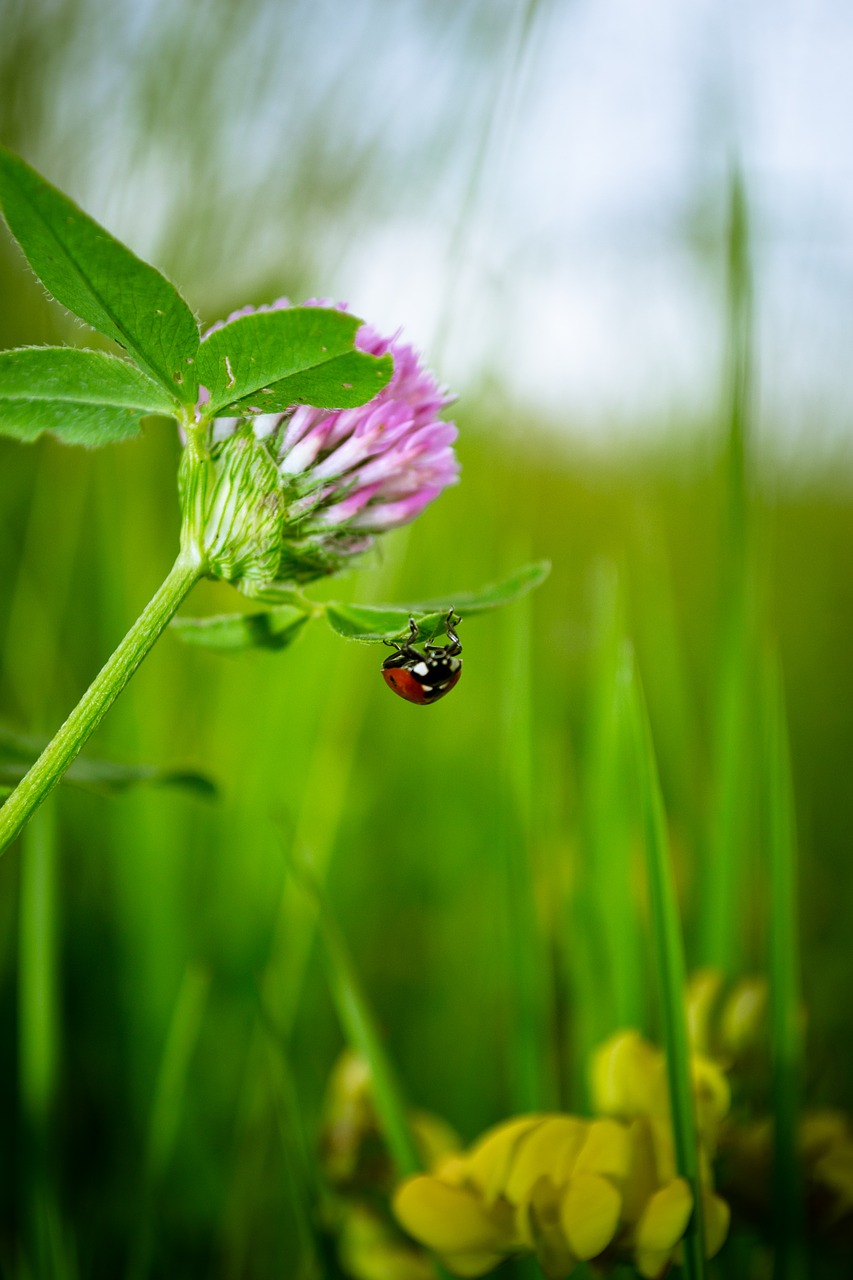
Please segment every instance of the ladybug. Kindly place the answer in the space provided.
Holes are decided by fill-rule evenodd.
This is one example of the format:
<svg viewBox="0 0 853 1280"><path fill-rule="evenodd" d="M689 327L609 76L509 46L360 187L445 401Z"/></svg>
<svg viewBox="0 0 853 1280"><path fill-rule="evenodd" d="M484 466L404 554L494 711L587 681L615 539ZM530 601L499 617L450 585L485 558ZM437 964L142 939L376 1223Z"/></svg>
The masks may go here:
<svg viewBox="0 0 853 1280"><path fill-rule="evenodd" d="M460 620L451 608L447 615L445 625L448 641L445 645L424 644L422 653L413 646L418 637L418 625L412 617L409 621L410 634L406 643L388 640L383 642L397 650L382 663L382 675L389 688L407 701L420 705L428 705L445 696L459 681L462 668L462 646L453 628Z"/></svg>

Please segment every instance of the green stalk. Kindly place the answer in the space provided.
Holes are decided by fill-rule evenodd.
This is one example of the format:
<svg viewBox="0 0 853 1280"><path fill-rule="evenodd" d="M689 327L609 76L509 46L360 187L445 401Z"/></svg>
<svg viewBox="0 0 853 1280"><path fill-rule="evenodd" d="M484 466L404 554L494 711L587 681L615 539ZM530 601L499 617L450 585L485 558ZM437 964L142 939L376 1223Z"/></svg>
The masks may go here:
<svg viewBox="0 0 853 1280"><path fill-rule="evenodd" d="M587 1047L590 1051L617 1027L646 1028L644 956L632 869L632 825L628 807L634 798L626 773L630 768L627 739L632 656L626 647L624 610L620 580L615 565L600 565L596 586L596 612L594 665L586 758L584 811L585 833L584 852L588 863L593 905L601 935L599 941L610 1001L599 999L594 1044Z"/></svg>
<svg viewBox="0 0 853 1280"><path fill-rule="evenodd" d="M766 745L770 888L770 1006L774 1127L773 1185L774 1239L774 1280L801 1280L806 1274L803 1234L803 1205L797 1154L797 1128L803 1048L802 1044L795 824L787 729L781 678L776 661L766 662L765 680Z"/></svg>
<svg viewBox="0 0 853 1280"><path fill-rule="evenodd" d="M393 1065L383 1046L374 1016L344 937L309 869L288 856L288 870L295 883L312 903L316 914L316 924L326 963L330 992L345 1037L353 1049L365 1059L371 1074L371 1092L380 1127L400 1178L421 1172L422 1165L408 1119L406 1102Z"/></svg>
<svg viewBox="0 0 853 1280"><path fill-rule="evenodd" d="M644 817L646 858L654 961L657 973L664 1038L677 1170L690 1186L693 1196L694 1210L684 1238L684 1269L687 1280L702 1280L705 1274L702 1195L684 994L686 979L680 920L669 852L667 826L654 748L639 673L633 672L632 724Z"/></svg>
<svg viewBox="0 0 853 1280"><path fill-rule="evenodd" d="M57 1039L59 1022L56 963L56 822L53 806L43 810L29 832L21 860L19 938L19 1060L21 1099L26 1117L43 1136L47 1132L55 1089L57 1058Z"/></svg>
<svg viewBox="0 0 853 1280"><path fill-rule="evenodd" d="M136 1213L136 1234L132 1244L127 1273L131 1280L142 1280L149 1272L154 1239L153 1232L154 1198L174 1149L188 1085L190 1069L206 1009L210 984L210 973L196 964L189 964L185 970L172 1013L162 1054L149 1116L141 1186Z"/></svg>
<svg viewBox="0 0 853 1280"><path fill-rule="evenodd" d="M259 1000L259 1024L264 1034L264 1046L269 1088L281 1144L283 1178L289 1189L302 1261L293 1280L323 1280L322 1247L318 1236L319 1221L323 1220L330 1195L316 1156L314 1139L308 1128L285 1049L280 1037Z"/></svg>
<svg viewBox="0 0 853 1280"><path fill-rule="evenodd" d="M511 1030L509 1040L512 1109L521 1112L547 1110L555 1107L556 1089L550 1045L554 1044L551 1023L552 999L550 961L537 910L536 893L537 876L534 855L535 814L531 674L531 600L528 596L507 613L505 627L506 661L503 686L507 691L504 721L504 755L508 806L498 842L503 864L507 914L507 944L504 958Z"/></svg>
<svg viewBox="0 0 853 1280"><path fill-rule="evenodd" d="M332 914L302 871L292 866L292 870L301 887L315 899L319 936L325 953L331 994L347 1042L366 1060L371 1076L371 1093L380 1127L400 1179L423 1171L423 1164L409 1121L406 1100L394 1066L383 1045L374 1016L346 942ZM452 1280L443 1265L435 1258L433 1264L439 1280Z"/></svg>
<svg viewBox="0 0 853 1280"><path fill-rule="evenodd" d="M331 919L327 908L321 902L318 915L319 930L327 961L331 994L346 1038L368 1064L371 1075L371 1091L379 1123L400 1177L410 1176L421 1171L422 1165L409 1124L406 1105L396 1073L383 1045L370 1007L361 986L349 951L335 921Z"/></svg>
<svg viewBox="0 0 853 1280"><path fill-rule="evenodd" d="M742 911L744 875L748 862L748 806L750 749L748 704L751 653L749 615L751 551L749 456L753 373L752 340L752 282L748 209L742 175L735 169L730 181L727 280L728 334L726 477L727 508L723 592L713 770L715 792L710 844L706 866L701 929L701 957L704 963L722 969L730 978L742 969Z"/></svg>
<svg viewBox="0 0 853 1280"><path fill-rule="evenodd" d="M602 561L596 568L593 588L592 655L582 765L581 843L570 914L571 950L567 957L569 986L573 993L569 1053L572 1066L572 1097L586 1111L590 1110L588 1067L594 1049L619 1026L647 1030L646 989L646 960L634 882L633 809L635 802L630 751L630 687L632 664L630 651L626 652L624 604L619 574L614 564Z"/></svg>
<svg viewBox="0 0 853 1280"><path fill-rule="evenodd" d="M0 809L0 854L7 848L60 779L140 665L204 570L198 560L182 552L164 582L119 645L80 701L32 767Z"/></svg>
<svg viewBox="0 0 853 1280"><path fill-rule="evenodd" d="M21 857L18 950L19 1036L18 1065L27 1162L27 1189L31 1258L39 1276L56 1277L67 1274L64 1241L53 1176L51 1142L57 1075L59 1018L56 963L56 816L53 804L44 807L26 833Z"/></svg>

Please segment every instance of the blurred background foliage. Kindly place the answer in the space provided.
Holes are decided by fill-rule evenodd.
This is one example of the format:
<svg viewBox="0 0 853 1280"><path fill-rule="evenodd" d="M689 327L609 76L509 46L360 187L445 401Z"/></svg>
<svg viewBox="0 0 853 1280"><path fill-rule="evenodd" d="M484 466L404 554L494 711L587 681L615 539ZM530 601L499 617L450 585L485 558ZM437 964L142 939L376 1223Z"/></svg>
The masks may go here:
<svg viewBox="0 0 853 1280"><path fill-rule="evenodd" d="M128 244L170 274L206 322L277 295L349 297L355 310L391 332L399 323L424 346L429 363L462 394L456 415L463 482L335 589L361 601L418 598L498 578L522 559L549 556L553 573L529 605L462 626L466 677L453 697L427 713L389 697L374 650L308 629L291 652L224 657L184 647L167 634L92 742L95 754L123 761L196 768L219 784L219 800L147 788L111 799L64 789L32 836L0 863L0 1018L4 1158L0 1163L0 1266L11 1275L227 1275L299 1274L299 1196L294 1193L292 1112L270 1072L258 996L287 1035L286 1067L310 1143L326 1079L342 1041L314 945L309 909L288 879L284 849L295 849L324 881L408 1096L450 1120L467 1140L518 1105L517 851L531 874L543 1013L554 1058L540 1059L546 1096L578 1108L583 1094L583 1045L618 1026L619 1004L587 892L589 858L601 840L619 840L619 773L601 785L601 675L615 609L635 642L658 748L687 928L688 961L715 950L709 917L718 837L721 702L728 625L744 600L746 647L773 639L782 658L792 746L801 870L803 984L809 1012L808 1098L851 1108L852 492L842 380L823 382L819 362L787 417L775 382L804 364L794 331L790 361L769 367L762 285L778 290L761 165L752 166L723 40L706 48L667 210L633 198L661 177L648 130L645 169L630 133L655 80L682 74L666 62L667 4L650 21L642 92L609 100L636 9L499 0L392 4L3 0L0 136ZM0 720L22 732L48 733L59 723L173 562L179 528L174 482L179 443L165 423L151 422L139 442L97 453L0 442ZM767 967L767 881L759 810L758 734L749 659L741 667L742 723L733 757L738 813L728 859L737 972ZM94 342L47 300L7 238L0 245L0 344ZM828 278L826 324L817 334L832 355L842 334L849 262L811 221L808 251ZM612 313L635 317L604 349L584 335L584 298L601 337L607 317L589 274L617 277ZM588 86L585 115L537 94L554 59ZM599 221L583 185L606 161L595 158L599 124L612 186L624 199ZM204 584L189 608L199 614L238 607L228 588ZM534 152L564 183L540 192L519 159ZM732 145L742 144L746 207L731 180ZM22 929L27 901L50 901L53 916ZM594 77L571 43L598 40ZM751 238L730 212L748 207L756 184ZM733 514L732 494L745 477L745 510Z"/></svg>

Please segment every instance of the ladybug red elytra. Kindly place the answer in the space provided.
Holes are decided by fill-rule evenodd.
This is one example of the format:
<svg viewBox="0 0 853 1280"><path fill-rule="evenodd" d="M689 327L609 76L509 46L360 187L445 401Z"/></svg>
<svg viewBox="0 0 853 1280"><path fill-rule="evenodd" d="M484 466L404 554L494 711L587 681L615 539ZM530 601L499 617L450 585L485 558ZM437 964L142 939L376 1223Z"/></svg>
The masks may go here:
<svg viewBox="0 0 853 1280"><path fill-rule="evenodd" d="M382 663L382 675L389 687L402 698L417 705L429 705L446 695L459 681L462 668L462 646L453 628L460 620L451 608L447 615L445 625L448 641L445 645L424 644L422 653L413 646L418 637L418 625L412 617L409 621L410 633L407 643L388 640L383 642L397 650Z"/></svg>

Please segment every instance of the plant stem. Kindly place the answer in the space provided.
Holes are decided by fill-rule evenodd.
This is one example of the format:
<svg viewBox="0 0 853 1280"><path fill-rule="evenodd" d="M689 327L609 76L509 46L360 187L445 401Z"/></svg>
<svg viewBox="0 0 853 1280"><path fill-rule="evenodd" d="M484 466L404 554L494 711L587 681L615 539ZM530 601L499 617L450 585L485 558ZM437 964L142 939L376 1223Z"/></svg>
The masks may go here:
<svg viewBox="0 0 853 1280"><path fill-rule="evenodd" d="M182 552L166 579L39 758L0 809L0 854L5 850L60 779L149 652L203 571L197 559Z"/></svg>

